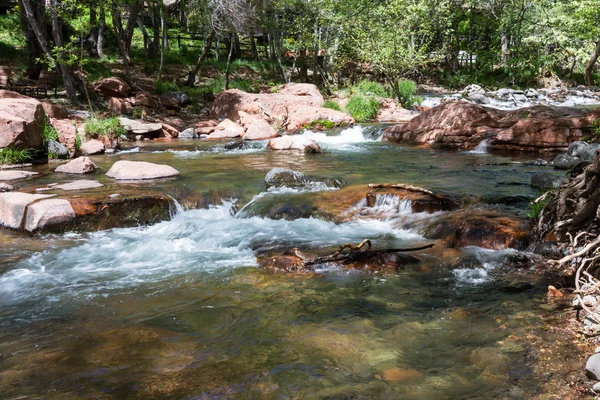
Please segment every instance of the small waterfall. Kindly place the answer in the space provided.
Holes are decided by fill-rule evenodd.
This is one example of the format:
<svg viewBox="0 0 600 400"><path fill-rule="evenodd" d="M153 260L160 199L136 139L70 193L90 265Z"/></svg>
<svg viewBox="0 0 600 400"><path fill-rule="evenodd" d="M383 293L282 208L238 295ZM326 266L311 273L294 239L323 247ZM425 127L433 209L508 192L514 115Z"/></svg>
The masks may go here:
<svg viewBox="0 0 600 400"><path fill-rule="evenodd" d="M489 146L489 140L485 139L478 144L474 150L468 152L468 153L473 154L487 154L487 150Z"/></svg>

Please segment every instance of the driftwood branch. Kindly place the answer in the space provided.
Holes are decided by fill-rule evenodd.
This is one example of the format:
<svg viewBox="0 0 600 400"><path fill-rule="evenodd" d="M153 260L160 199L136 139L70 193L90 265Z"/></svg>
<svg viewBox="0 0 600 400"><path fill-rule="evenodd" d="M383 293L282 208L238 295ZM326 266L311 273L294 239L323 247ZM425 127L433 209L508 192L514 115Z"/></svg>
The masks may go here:
<svg viewBox="0 0 600 400"><path fill-rule="evenodd" d="M336 262L341 262L364 261L385 254L417 251L432 248L436 244L430 244L422 246L410 248L384 249L372 249L370 240L366 239L357 246L354 246L350 244L346 244L334 253L329 255L311 258L308 258L301 253L302 257L298 257L303 260L304 265L308 266ZM359 250L368 244L368 247L366 250L361 251ZM343 253L345 249L349 249L349 252Z"/></svg>

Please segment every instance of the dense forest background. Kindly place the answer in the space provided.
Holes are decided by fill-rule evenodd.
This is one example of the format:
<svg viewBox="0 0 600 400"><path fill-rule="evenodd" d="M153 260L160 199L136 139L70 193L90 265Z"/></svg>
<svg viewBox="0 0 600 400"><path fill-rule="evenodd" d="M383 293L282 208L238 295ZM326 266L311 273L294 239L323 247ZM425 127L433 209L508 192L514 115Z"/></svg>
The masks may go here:
<svg viewBox="0 0 600 400"><path fill-rule="evenodd" d="M0 0L0 63L16 66L24 78L37 79L42 69L56 67L61 74L69 98L85 92L85 82L111 75L114 66L119 65L126 80L138 70L154 76L157 87L194 86L208 92L234 87L250 91L259 90L257 81L234 73L244 66L262 72L266 85L292 81L313 82L327 90L345 87L365 77L386 82L395 92L400 78L455 87L476 83L492 87L543 84L544 79L562 79L571 83L592 85L598 78L596 62L600 52L600 2L596 0L208 0L17 0ZM206 79L197 74L203 65L212 65L221 73ZM167 65L178 65L180 77L166 71Z"/></svg>

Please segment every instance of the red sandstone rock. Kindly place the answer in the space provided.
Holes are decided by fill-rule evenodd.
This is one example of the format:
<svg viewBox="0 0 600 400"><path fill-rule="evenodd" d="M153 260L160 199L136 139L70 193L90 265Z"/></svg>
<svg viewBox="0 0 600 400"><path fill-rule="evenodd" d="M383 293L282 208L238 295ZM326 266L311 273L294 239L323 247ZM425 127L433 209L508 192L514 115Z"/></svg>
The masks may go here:
<svg viewBox="0 0 600 400"><path fill-rule="evenodd" d="M95 83L93 88L95 92L99 94L103 97L118 97L122 98L126 97L130 94L131 90L130 86L126 82L121 79L117 77L109 77L101 80Z"/></svg>
<svg viewBox="0 0 600 400"><path fill-rule="evenodd" d="M566 150L569 144L581 138L586 130L591 130L592 122L600 116L600 111L593 111L561 107L537 106L511 111L506 111L489 108L462 101L444 104L427 111L406 124L394 126L386 131L384 140L410 144L462 149L466 150L473 149L484 140L489 140L489 149L493 151L530 151L545 152Z"/></svg>
<svg viewBox="0 0 600 400"><path fill-rule="evenodd" d="M50 122L52 126L56 129L59 134L58 137L58 141L66 147L73 154L75 151L75 146L77 135L77 129L73 121L69 119L60 119L50 118Z"/></svg>
<svg viewBox="0 0 600 400"><path fill-rule="evenodd" d="M7 98L5 99L0 99L0 148L11 146L22 148L40 148L42 144L41 132L45 123L46 115L40 102L34 99L17 99Z"/></svg>

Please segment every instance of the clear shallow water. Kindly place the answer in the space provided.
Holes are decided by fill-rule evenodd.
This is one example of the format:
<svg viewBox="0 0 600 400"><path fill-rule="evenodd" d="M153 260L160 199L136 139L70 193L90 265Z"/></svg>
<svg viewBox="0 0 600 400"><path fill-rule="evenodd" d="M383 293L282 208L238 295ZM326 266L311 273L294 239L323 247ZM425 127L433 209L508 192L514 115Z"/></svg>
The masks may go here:
<svg viewBox="0 0 600 400"><path fill-rule="evenodd" d="M341 224L315 219L273 220L236 211L251 199L267 205L271 202L309 202L315 192L300 193L287 191L264 193L263 176L273 167L290 167L311 175L342 178L346 183L399 182L416 184L458 195L536 195L526 184L533 172L546 169L511 163L533 158L437 151L378 143L375 128L359 139L356 127L337 136L306 132L329 151L324 155L307 155L259 151L226 153L222 143L141 143L135 152L94 158L104 171L118 158L171 164L183 173L176 181L145 183L139 186L168 193L179 199L214 191L240 200L201 210L180 211L172 220L149 227L32 238L4 231L0 234L0 383L5 397L46 398L333 398L505 398L510 392L540 393L540 383L533 378L532 348L527 336L544 329L540 314L548 309L542 300L544 287L533 274L515 274L503 266L511 251L493 252L470 248L436 257L424 254L423 264L376 275L330 268L313 277L268 273L257 266L257 257L297 246L308 253L330 251L342 242L358 242L368 236L380 247L405 246L424 242L420 236L399 226L398 219L406 214L406 207L382 199L376 211L392 213L381 222L364 213L360 218ZM41 184L60 179L40 167L41 176L28 182ZM510 281L532 282L527 289L513 294ZM120 186L97 173L95 177L117 192ZM484 268L450 265L465 259ZM198 152L192 157L180 157L178 151Z"/></svg>

